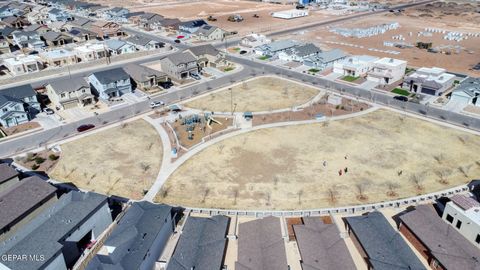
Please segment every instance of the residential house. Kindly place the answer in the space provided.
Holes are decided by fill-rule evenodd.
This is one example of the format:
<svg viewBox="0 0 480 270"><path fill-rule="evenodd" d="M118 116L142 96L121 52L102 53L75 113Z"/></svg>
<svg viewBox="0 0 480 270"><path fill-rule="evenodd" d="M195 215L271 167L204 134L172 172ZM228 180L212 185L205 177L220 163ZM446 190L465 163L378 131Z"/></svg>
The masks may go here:
<svg viewBox="0 0 480 270"><path fill-rule="evenodd" d="M31 24L31 25L24 27L23 31L28 32L36 32L40 34L43 34L51 30L48 26L41 24Z"/></svg>
<svg viewBox="0 0 480 270"><path fill-rule="evenodd" d="M93 22L93 21L89 19L81 17L74 17L74 19L68 23L73 27L86 28L88 28Z"/></svg>
<svg viewBox="0 0 480 270"><path fill-rule="evenodd" d="M423 67L410 74L406 75L403 81L403 88L408 89L412 92L417 93L421 93L431 95L438 96L453 86L454 81L456 76L452 74L446 73L445 69L436 67L430 68Z"/></svg>
<svg viewBox="0 0 480 270"><path fill-rule="evenodd" d="M382 213L375 211L361 216L345 217L344 221L348 231L349 236L352 241L367 265L368 269L383 270L393 270L414 269L418 270L427 269L416 256L399 233L395 230Z"/></svg>
<svg viewBox="0 0 480 270"><path fill-rule="evenodd" d="M47 94L49 99L56 108L65 109L73 108L78 107L82 107L94 103L94 97L91 91L89 83L82 77L75 77L73 78L63 79L49 83L46 87Z"/></svg>
<svg viewBox="0 0 480 270"><path fill-rule="evenodd" d="M40 53L39 55L40 57L43 61L45 66L48 67L60 67L77 63L77 58L74 52L68 50L62 49L56 49L49 51Z"/></svg>
<svg viewBox="0 0 480 270"><path fill-rule="evenodd" d="M0 7L0 19L3 20L4 18L11 17L15 16L20 14L20 10L13 8L7 5L5 5Z"/></svg>
<svg viewBox="0 0 480 270"><path fill-rule="evenodd" d="M0 193L7 189L19 181L19 173L12 167L6 163L0 163Z"/></svg>
<svg viewBox="0 0 480 270"><path fill-rule="evenodd" d="M345 241L343 240L337 227L330 218L310 217L304 217L303 220L304 224L300 225L293 225L293 228L301 259L301 263L302 269L331 269L354 270L356 269L354 262L349 252Z"/></svg>
<svg viewBox="0 0 480 270"><path fill-rule="evenodd" d="M3 127L7 128L21 124L29 121L28 113L25 111L24 104L21 100L4 95L0 95L0 123Z"/></svg>
<svg viewBox="0 0 480 270"><path fill-rule="evenodd" d="M137 49L138 50L143 50L141 51L158 49L165 47L165 43L157 41L154 40L147 37L141 36L134 36L127 38L125 41L129 43L134 45Z"/></svg>
<svg viewBox="0 0 480 270"><path fill-rule="evenodd" d="M209 25L203 19L199 19L197 20L193 20L182 22L178 24L178 31L182 34L189 35L194 33L201 27L205 25Z"/></svg>
<svg viewBox="0 0 480 270"><path fill-rule="evenodd" d="M49 28L53 31L60 32L67 32L68 30L68 23L63 21L53 21L55 22L50 22L47 24Z"/></svg>
<svg viewBox="0 0 480 270"><path fill-rule="evenodd" d="M170 78L177 80L187 79L191 74L198 74L199 70L196 57L192 53L188 51L183 52L178 52L170 55L160 60L161 67L163 72L170 76Z"/></svg>
<svg viewBox="0 0 480 270"><path fill-rule="evenodd" d="M435 270L458 269L477 269L480 258L480 250L438 216L437 212L432 205L418 205L414 210L400 216L401 221L399 230L415 248L427 261L430 267Z"/></svg>
<svg viewBox="0 0 480 270"><path fill-rule="evenodd" d="M43 41L44 39L48 47L49 46L62 46L73 42L73 38L70 36L63 33L62 33L51 31L48 32L42 35Z"/></svg>
<svg viewBox="0 0 480 270"><path fill-rule="evenodd" d="M224 269L224 263L227 241L226 236L229 224L229 217L217 215L209 218L195 217L191 216L187 218L180 237L173 254L169 261L166 270L172 270L196 269L199 270L220 270Z"/></svg>
<svg viewBox="0 0 480 270"><path fill-rule="evenodd" d="M276 41L266 44L264 44L260 46L254 47L254 52L259 55L272 57L283 51L285 51L301 44L297 42L292 40L278 40L280 41Z"/></svg>
<svg viewBox="0 0 480 270"><path fill-rule="evenodd" d="M312 43L306 43L308 44L299 45L280 52L278 54L279 59L286 61L290 61L303 62L303 59L310 57L315 56L321 53L323 51Z"/></svg>
<svg viewBox="0 0 480 270"><path fill-rule="evenodd" d="M450 202L447 202L443 213L442 218L444 220L454 228L464 237L474 245L478 248L480 248L480 203L473 198L465 195L455 195L450 198Z"/></svg>
<svg viewBox="0 0 480 270"><path fill-rule="evenodd" d="M44 211L39 214L28 223L19 229L14 236L6 240L0 247L0 255L3 256L7 254L29 254L38 259L24 260L2 260L0 263L0 268L20 270L27 269L49 269L62 270L71 269L82 253L112 222L112 218L106 196L90 192L88 193L75 191L71 191L60 197L58 201Z"/></svg>
<svg viewBox="0 0 480 270"><path fill-rule="evenodd" d="M14 57L8 58L3 60L3 64L8 70L11 74L15 76L27 74L39 71L43 68L43 64L40 58L36 55L19 55Z"/></svg>
<svg viewBox="0 0 480 270"><path fill-rule="evenodd" d="M246 222L239 224L238 247L238 253L237 260L235 263L235 270L285 270L289 269L286 258L286 251L281 229L280 219L276 217L271 216Z"/></svg>
<svg viewBox="0 0 480 270"><path fill-rule="evenodd" d="M403 80L403 79L407 65L407 61L390 58L381 58L373 63L372 69L367 74L367 80L375 82L381 85L386 85Z"/></svg>
<svg viewBox="0 0 480 270"><path fill-rule="evenodd" d="M12 87L0 90L0 95L12 100L23 103L23 107L19 108L15 106L11 109L7 111L23 111L27 113L27 115L30 119L34 117L40 110L40 104L37 99L37 94L29 83L21 86ZM2 109L2 113L6 112L3 107ZM8 126L7 124L3 126Z"/></svg>
<svg viewBox="0 0 480 270"><path fill-rule="evenodd" d="M6 26L7 27L0 28L0 36L9 41L13 41L13 33L18 30L16 29L15 28Z"/></svg>
<svg viewBox="0 0 480 270"><path fill-rule="evenodd" d="M26 15L26 19L32 24L39 24L41 25L46 24L49 20L49 16L47 8L43 6L39 6L36 8L34 8L34 10Z"/></svg>
<svg viewBox="0 0 480 270"><path fill-rule="evenodd" d="M373 68L373 63L379 59L379 58L371 56L365 55L361 55L359 56L350 56L341 61L339 61L333 64L333 72L343 75L343 76L362 77L366 76L369 71Z"/></svg>
<svg viewBox="0 0 480 270"><path fill-rule="evenodd" d="M0 200L2 203L2 210L0 213L0 241L3 241L9 238L15 234L17 230L32 220L34 217L48 208L57 201L56 188L51 185L37 176L32 176L18 181L13 185L6 189L0 192Z"/></svg>
<svg viewBox="0 0 480 270"><path fill-rule="evenodd" d="M77 61L80 62L86 62L94 60L101 59L107 57L108 51L105 46L104 44L96 43L88 43L81 46L79 46L75 47L73 51L77 57Z"/></svg>
<svg viewBox="0 0 480 270"><path fill-rule="evenodd" d="M75 43L88 41L96 38L96 33L93 32L85 29L76 27L72 27L66 34L70 36L73 40L73 42L77 42Z"/></svg>
<svg viewBox="0 0 480 270"><path fill-rule="evenodd" d="M120 29L120 25L114 22L98 21L96 21L90 25L89 30L95 33L96 33L97 37L102 38L106 38L119 36L123 36L126 34Z"/></svg>
<svg viewBox="0 0 480 270"><path fill-rule="evenodd" d="M114 7L114 8L107 10L102 14L105 20L106 19L108 21L127 22L127 15L130 11L128 9L120 7Z"/></svg>
<svg viewBox="0 0 480 270"><path fill-rule="evenodd" d="M119 269L153 269L158 258L161 254L174 230L174 216L172 216L172 207L161 204L155 204L145 201L134 202L127 210L124 216L118 221L116 226L105 241L102 247L86 268L88 270Z"/></svg>
<svg viewBox="0 0 480 270"><path fill-rule="evenodd" d="M106 100L113 98L122 96L124 94L133 92L131 84L130 77L122 68L115 68L113 69L96 72L92 74L87 78L89 82L93 88L92 89L101 99Z"/></svg>
<svg viewBox="0 0 480 270"><path fill-rule="evenodd" d="M224 53L223 53L210 44L206 44L188 48L189 49L185 50L190 52L197 58L197 62L200 69L207 67L218 67L223 66L227 64Z"/></svg>
<svg viewBox="0 0 480 270"><path fill-rule="evenodd" d="M309 56L304 58L303 64L309 67L321 70L332 67L334 64L346 58L348 56L342 50L338 49L332 49L334 50L326 51L322 52L315 55Z"/></svg>
<svg viewBox="0 0 480 270"><path fill-rule="evenodd" d="M10 16L10 17L3 18L1 21L4 25L15 28L20 29L21 29L25 26L29 25L30 24L25 18L21 17L14 16Z"/></svg>
<svg viewBox="0 0 480 270"><path fill-rule="evenodd" d="M152 30L162 30L166 32L173 33L177 33L178 28L181 22L181 21L175 18L166 18L162 20L149 25Z"/></svg>
<svg viewBox="0 0 480 270"><path fill-rule="evenodd" d="M462 81L453 91L450 100L446 105L459 110L464 108L469 105L480 106L480 101L478 97L480 96L480 78L469 77Z"/></svg>
<svg viewBox="0 0 480 270"><path fill-rule="evenodd" d="M19 31L17 32L13 32L12 35L12 39L13 37L12 43L20 48L29 48L35 50L39 50L44 49L45 45L44 41L41 40L40 35L38 32L32 31Z"/></svg>
<svg viewBox="0 0 480 270"><path fill-rule="evenodd" d="M134 45L130 43L121 40L111 39L110 39L105 41L105 45L107 46L109 52L112 56L130 53L132 53L136 51L136 49Z"/></svg>
<svg viewBox="0 0 480 270"><path fill-rule="evenodd" d="M193 34L200 40L205 41L222 40L224 37L226 33L225 31L218 27L210 25L204 25L200 27L199 27L197 31Z"/></svg>
<svg viewBox="0 0 480 270"><path fill-rule="evenodd" d="M10 53L11 51L10 44L7 39L2 36L0 36L0 54Z"/></svg>
<svg viewBox="0 0 480 270"><path fill-rule="evenodd" d="M143 28L147 30L160 30L165 20L169 20L158 14L150 13L146 13L144 14L139 16L139 18L136 24ZM180 23L180 20L176 19L175 20L176 23Z"/></svg>
<svg viewBox="0 0 480 270"><path fill-rule="evenodd" d="M269 39L264 35L260 34L253 33L248 35L241 39L240 44L243 46L251 48L259 47L263 45L271 43L271 40Z"/></svg>
<svg viewBox="0 0 480 270"><path fill-rule="evenodd" d="M134 83L133 88L138 88L142 90L147 90L158 86L160 82L164 82L169 81L167 74L141 65L135 64L127 64L124 68L125 72L129 74Z"/></svg>
<svg viewBox="0 0 480 270"><path fill-rule="evenodd" d="M52 8L54 9L49 10L48 14L50 21L54 22L55 21L60 21L65 22L73 20L73 16L67 12L63 10L56 8Z"/></svg>

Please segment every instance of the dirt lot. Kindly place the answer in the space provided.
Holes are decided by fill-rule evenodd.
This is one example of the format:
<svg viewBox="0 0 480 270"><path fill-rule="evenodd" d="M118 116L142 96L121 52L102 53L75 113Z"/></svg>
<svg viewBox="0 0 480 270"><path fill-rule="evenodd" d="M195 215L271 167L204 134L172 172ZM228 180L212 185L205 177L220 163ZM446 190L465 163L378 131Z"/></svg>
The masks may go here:
<svg viewBox="0 0 480 270"><path fill-rule="evenodd" d="M204 150L187 161L172 175L155 200L161 202L197 207L252 209L307 209L375 202L406 197L437 191L468 182L480 174L480 161L478 154L480 143L478 136L417 119L403 116L390 111L379 110L359 117L331 122L326 126L322 124L302 125L260 130L230 138ZM346 168L349 172L339 175L339 171Z"/></svg>
<svg viewBox="0 0 480 270"><path fill-rule="evenodd" d="M233 94L233 104L237 104L235 111L240 112L250 111L254 112L281 109L286 109L306 103L320 92L319 90L291 81L275 77L261 77L231 86L232 91L226 89L207 95L186 103L185 107L217 112L231 112L231 91Z"/></svg>
<svg viewBox="0 0 480 270"><path fill-rule="evenodd" d="M443 8L436 8L432 6L408 9L403 14L394 14L390 13L377 15L359 19L349 22L332 26L331 28L339 27L344 28L359 28L368 27L385 23L398 22L401 27L373 37L363 38L346 37L330 32L328 28L323 27L301 33L296 33L281 37L308 42L313 42L325 49L334 48L339 48L351 54L366 54L381 57L392 57L407 60L409 65L414 67L429 66L436 66L445 68L454 72L467 73L474 76L480 76L480 71L469 70L480 61L480 37L471 37L460 42L445 40L442 33L433 33L432 37L424 36L417 36L418 32L424 31L426 27L442 29L448 31L454 31L466 33L480 33L480 13L475 13L473 8L468 9L461 5L462 8L453 9ZM416 48L409 48L403 49L384 46L384 41L393 42L403 42L411 44L418 42L433 42L433 47L451 45L458 45L464 48L458 55L454 49L451 55L432 53ZM389 50L401 52L397 55L367 50L373 48L381 50ZM341 42L365 47L360 48L344 45L332 44L327 42ZM391 37L403 34L404 41L395 40ZM412 31L412 36L408 35Z"/></svg>
<svg viewBox="0 0 480 270"><path fill-rule="evenodd" d="M110 195L116 195L133 199L142 199L143 188L148 188L156 178L162 162L162 144L159 136L154 128L142 119L93 134L71 142L61 145L62 150L61 159L51 174L52 178L60 181L71 182L80 188Z"/></svg>

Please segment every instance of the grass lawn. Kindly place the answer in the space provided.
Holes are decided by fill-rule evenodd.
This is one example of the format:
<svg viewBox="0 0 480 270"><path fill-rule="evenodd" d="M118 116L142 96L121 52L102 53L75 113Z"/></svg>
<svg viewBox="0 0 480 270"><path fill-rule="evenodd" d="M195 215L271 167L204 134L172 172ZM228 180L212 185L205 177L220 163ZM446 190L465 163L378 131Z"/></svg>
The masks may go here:
<svg viewBox="0 0 480 270"><path fill-rule="evenodd" d="M269 56L262 56L257 58L260 60L266 60L270 58Z"/></svg>
<svg viewBox="0 0 480 270"><path fill-rule="evenodd" d="M321 70L318 69L312 68L308 70L308 72L315 73L319 72Z"/></svg>
<svg viewBox="0 0 480 270"><path fill-rule="evenodd" d="M409 96L411 93L408 91L400 88L396 88L394 89L390 92L397 94L405 96Z"/></svg>
<svg viewBox="0 0 480 270"><path fill-rule="evenodd" d="M408 74L415 71L417 70L413 68L409 68L407 67L405 71L405 74Z"/></svg>
<svg viewBox="0 0 480 270"><path fill-rule="evenodd" d="M224 72L228 72L233 70L236 68L232 67L226 67L224 70Z"/></svg>
<svg viewBox="0 0 480 270"><path fill-rule="evenodd" d="M348 82L352 82L358 79L360 77L349 76L345 76L341 79Z"/></svg>

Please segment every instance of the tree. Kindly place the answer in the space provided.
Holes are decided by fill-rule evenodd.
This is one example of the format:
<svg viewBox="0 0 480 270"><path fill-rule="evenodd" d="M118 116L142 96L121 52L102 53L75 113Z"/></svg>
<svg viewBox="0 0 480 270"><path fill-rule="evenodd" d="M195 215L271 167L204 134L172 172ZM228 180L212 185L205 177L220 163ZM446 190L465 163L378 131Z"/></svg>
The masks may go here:
<svg viewBox="0 0 480 270"><path fill-rule="evenodd" d="M302 203L302 197L304 192L303 189L301 189L297 191L298 203L300 206Z"/></svg>
<svg viewBox="0 0 480 270"><path fill-rule="evenodd" d="M338 201L339 192L337 190L336 186L332 186L327 190L327 194L328 198L330 204L335 205Z"/></svg>
<svg viewBox="0 0 480 270"><path fill-rule="evenodd" d="M392 181L387 181L386 183L385 181L385 186L386 186L388 190L386 194L390 197L396 197L398 196L398 192L397 194L396 190L401 187L400 186L399 184Z"/></svg>
<svg viewBox="0 0 480 270"><path fill-rule="evenodd" d="M201 202L204 203L205 203L206 199L206 198L209 194L210 192L210 188L206 187L205 187L203 191L203 194Z"/></svg>
<svg viewBox="0 0 480 270"><path fill-rule="evenodd" d="M234 205L238 204L237 203L237 200L239 195L239 191L238 187L236 187L233 189Z"/></svg>
<svg viewBox="0 0 480 270"><path fill-rule="evenodd" d="M140 166L144 173L146 173L151 167L151 165L143 162L140 164Z"/></svg>
<svg viewBox="0 0 480 270"><path fill-rule="evenodd" d="M368 179L362 179L362 180L356 183L355 186L357 193L357 199L360 201L364 201L368 200L368 196L365 193L365 192L371 184L371 181Z"/></svg>
<svg viewBox="0 0 480 270"><path fill-rule="evenodd" d="M453 172L449 169L442 169L444 170L439 170L435 171L435 174L439 177L438 182L445 185L449 184L448 178L451 174Z"/></svg>
<svg viewBox="0 0 480 270"><path fill-rule="evenodd" d="M425 179L423 173L415 173L411 175L410 174L409 180L414 184L417 191L419 192L423 191L424 188L422 184Z"/></svg>
<svg viewBox="0 0 480 270"><path fill-rule="evenodd" d="M469 176L469 172L471 168L472 165L467 165L465 166L459 166L458 169L467 179Z"/></svg>

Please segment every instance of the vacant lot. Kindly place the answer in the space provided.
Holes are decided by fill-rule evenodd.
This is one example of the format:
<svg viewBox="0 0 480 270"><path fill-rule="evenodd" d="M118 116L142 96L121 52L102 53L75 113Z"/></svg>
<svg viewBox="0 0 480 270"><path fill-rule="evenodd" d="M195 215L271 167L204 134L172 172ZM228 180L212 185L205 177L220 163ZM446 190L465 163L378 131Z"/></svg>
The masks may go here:
<svg viewBox="0 0 480 270"><path fill-rule="evenodd" d="M227 89L210 94L194 100L185 104L186 107L194 108L204 110L218 112L231 112L232 103L236 105L235 111L243 112L248 111L254 112L281 109L288 109L303 104L307 102L320 92L317 89L287 80L275 77L262 77L243 82L232 87L231 90Z"/></svg>
<svg viewBox="0 0 480 270"><path fill-rule="evenodd" d="M61 159L50 176L58 181L71 182L80 188L110 195L115 195L135 199L141 199L144 188L148 189L158 174L162 160L162 144L159 136L154 128L143 120L131 122L61 145L62 150Z"/></svg>
<svg viewBox="0 0 480 270"><path fill-rule="evenodd" d="M480 174L480 141L478 136L418 119L403 116L390 111L379 110L363 116L322 124L303 125L259 130L227 139L202 151L183 164L171 177L157 196L157 201L187 206L250 209L307 209L360 204L401 198L437 191L468 182Z"/></svg>

